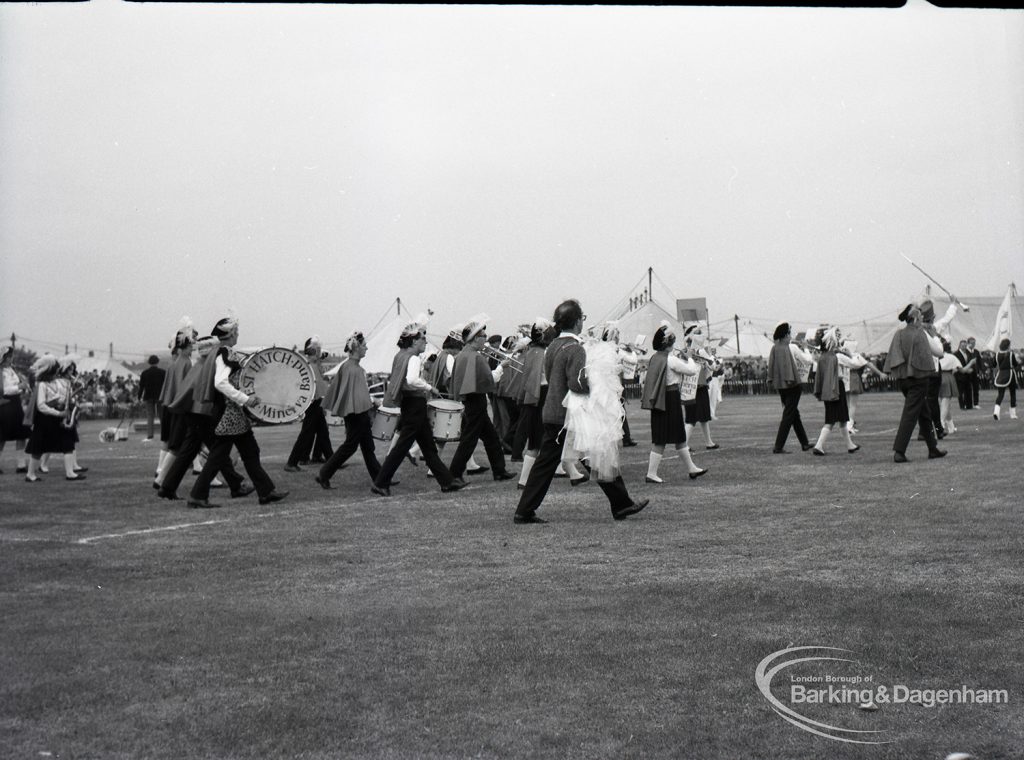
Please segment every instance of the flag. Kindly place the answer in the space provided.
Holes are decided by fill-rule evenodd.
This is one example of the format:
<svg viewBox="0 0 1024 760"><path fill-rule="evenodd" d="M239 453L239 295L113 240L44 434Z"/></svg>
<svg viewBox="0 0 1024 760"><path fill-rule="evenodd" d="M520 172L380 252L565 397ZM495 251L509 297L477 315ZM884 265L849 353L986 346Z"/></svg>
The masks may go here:
<svg viewBox="0 0 1024 760"><path fill-rule="evenodd" d="M1015 285L1011 283L1001 304L997 313L993 332L986 346L987 350L997 351L1000 343L1003 339L1010 339L1012 342L1012 299L1015 294Z"/></svg>

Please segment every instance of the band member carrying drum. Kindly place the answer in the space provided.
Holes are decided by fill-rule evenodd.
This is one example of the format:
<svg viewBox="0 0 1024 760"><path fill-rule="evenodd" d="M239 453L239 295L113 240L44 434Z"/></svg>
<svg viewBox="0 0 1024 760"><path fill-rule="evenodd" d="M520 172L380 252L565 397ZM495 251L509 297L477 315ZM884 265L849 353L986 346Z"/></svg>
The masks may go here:
<svg viewBox="0 0 1024 760"><path fill-rule="evenodd" d="M333 415L344 418L346 438L321 468L314 479L323 489L332 489L330 478L355 452L357 448L361 450L366 467L373 481L380 474L381 466L376 456L370 413L373 406L365 371L360 364L368 349L362 332L354 332L346 341L345 350L348 355L331 382L323 401L324 408L329 409Z"/></svg>
<svg viewBox="0 0 1024 760"><path fill-rule="evenodd" d="M391 496L390 487L394 474L414 443L418 444L429 467L439 481L443 492L457 491L466 485L464 481L454 478L438 455L427 413L427 399L437 390L421 377L421 356L426 347L425 323L418 321L406 325L397 344L400 349L395 356L384 400L384 406L398 406L401 411L397 437L380 470L371 489L372 493L383 496Z"/></svg>
<svg viewBox="0 0 1024 760"><path fill-rule="evenodd" d="M236 387L244 356L232 350L238 341L239 328L237 320L231 316L218 321L211 334L222 342L212 361L213 372L205 372L200 377L195 392L200 402L214 404L214 438L207 461L192 488L187 505L194 508L209 508L217 506L208 501L210 485L215 475L230 459L231 448L235 446L258 494L260 505L281 501L288 493L275 491L275 485L260 463L260 449L242 407L258 405L260 399L254 395L247 395Z"/></svg>
<svg viewBox="0 0 1024 760"><path fill-rule="evenodd" d="M323 375L322 362L322 345L319 336L312 336L305 341L303 352L313 372L315 383L314 399L304 414L300 431L291 451L284 469L289 472L301 472L300 460L309 458L315 442L330 456L329 430L323 408L322 401L327 389L327 383Z"/></svg>
<svg viewBox="0 0 1024 760"><path fill-rule="evenodd" d="M491 370L487 360L480 352L487 340L486 316L481 314L469 321L462 333L464 347L455 360L452 382L453 393L465 406L462 435L451 465L451 473L458 478L465 472L466 465L478 442L482 440L491 467L494 481L510 480L514 475L506 470L503 450L499 436L487 412L487 394L495 394L497 381L501 379L507 360Z"/></svg>

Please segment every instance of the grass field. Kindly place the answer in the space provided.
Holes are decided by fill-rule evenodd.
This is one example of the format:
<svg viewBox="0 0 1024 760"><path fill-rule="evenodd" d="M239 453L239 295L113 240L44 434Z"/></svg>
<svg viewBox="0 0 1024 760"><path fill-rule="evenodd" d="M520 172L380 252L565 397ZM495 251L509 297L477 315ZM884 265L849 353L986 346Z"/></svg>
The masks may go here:
<svg viewBox="0 0 1024 760"><path fill-rule="evenodd" d="M513 526L516 486L477 476L463 492L444 495L422 472L404 464L390 500L373 497L358 454L324 493L307 473L281 471L296 428L257 430L267 469L290 498L270 508L212 493L225 508L206 511L158 500L149 486L157 449L134 434L128 442L99 443L100 422L83 426L80 460L91 468L85 483L65 483L58 458L45 482L31 485L13 473L13 451L4 451L0 481L0 758L678 757L693 758L943 758L957 750L982 758L1024 758L1024 581L1021 520L1023 421L995 421L983 411L957 413L960 431L943 442L949 457L928 462L924 443L912 443L909 465L892 464L891 442L902 398L871 394L861 402L859 453L849 457L835 435L825 459L803 454L792 437L788 457L770 454L781 406L775 398L727 397L712 428L721 450L706 452L698 435L694 458L712 472L691 483L678 459L662 462L663 486L644 485L648 447L624 450L624 475L634 495L653 499L641 515L615 523L598 488L555 481L542 511L549 525ZM759 661L779 649L807 645L847 648L876 682L926 689L1006 689L1005 704L881 704L876 712L843 703L801 707L810 718L853 729L882 731L886 745L852 745L810 734L777 716L753 680ZM822 419L821 405L805 395L801 408L813 438ZM649 441L646 417L634 401L629 412L637 440ZM780 675L771 690L780 700L790 693Z"/></svg>

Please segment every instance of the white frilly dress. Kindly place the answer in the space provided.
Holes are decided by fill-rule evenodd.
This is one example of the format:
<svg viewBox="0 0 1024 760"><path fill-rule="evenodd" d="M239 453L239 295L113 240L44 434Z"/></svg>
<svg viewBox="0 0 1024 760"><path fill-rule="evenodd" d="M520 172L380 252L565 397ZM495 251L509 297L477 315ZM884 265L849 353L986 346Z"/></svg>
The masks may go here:
<svg viewBox="0 0 1024 760"><path fill-rule="evenodd" d="M617 348L614 344L601 341L588 341L583 344L586 352L586 374L590 390L590 394L579 394L569 390L562 402L566 409L565 428L566 432L565 449L573 449L589 460L590 466L600 481L613 481L619 474L619 460L622 437L623 408L620 401L622 389Z"/></svg>

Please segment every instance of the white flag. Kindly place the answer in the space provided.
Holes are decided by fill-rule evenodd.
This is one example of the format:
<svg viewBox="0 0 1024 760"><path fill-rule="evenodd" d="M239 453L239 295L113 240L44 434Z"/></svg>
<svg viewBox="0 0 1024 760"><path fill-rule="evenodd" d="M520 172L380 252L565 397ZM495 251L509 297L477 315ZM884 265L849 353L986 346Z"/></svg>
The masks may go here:
<svg viewBox="0 0 1024 760"><path fill-rule="evenodd" d="M991 351L997 351L1000 343L1004 339L1010 339L1012 342L1012 298L1015 294L1015 288L1013 283L1011 283L997 313L993 332L986 346Z"/></svg>

